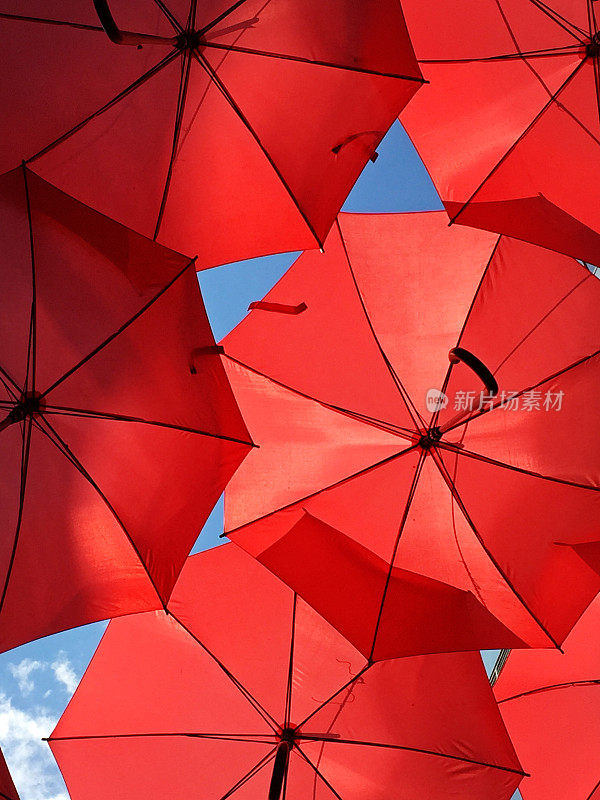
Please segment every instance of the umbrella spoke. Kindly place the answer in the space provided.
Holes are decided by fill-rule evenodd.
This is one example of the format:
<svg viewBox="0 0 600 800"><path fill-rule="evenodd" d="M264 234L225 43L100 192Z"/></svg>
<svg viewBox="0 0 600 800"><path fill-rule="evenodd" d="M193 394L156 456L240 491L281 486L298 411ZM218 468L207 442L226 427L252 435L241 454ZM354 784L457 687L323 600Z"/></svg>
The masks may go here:
<svg viewBox="0 0 600 800"><path fill-rule="evenodd" d="M332 62L313 59L297 55L279 53L248 48L237 45L226 45L211 41L203 41L202 46L207 48L258 56L262 57L306 64L346 71L379 77L394 78L410 81L423 84L427 82L424 78L396 73L388 73L366 68Z"/></svg>
<svg viewBox="0 0 600 800"><path fill-rule="evenodd" d="M294 591L291 625L289 661L287 679L284 718L284 727L288 727L290 723L290 719L292 696L293 672L294 648L296 627L297 593ZM287 766L286 768L286 776L287 774Z"/></svg>
<svg viewBox="0 0 600 800"><path fill-rule="evenodd" d="M183 27L176 18L175 16L162 0L154 0L154 2L158 8L162 11L165 16L169 21L178 34L183 32Z"/></svg>
<svg viewBox="0 0 600 800"><path fill-rule="evenodd" d="M583 43L585 43L587 36L587 32L568 20L541 0L529 0L529 2L535 6L564 30L572 36Z"/></svg>
<svg viewBox="0 0 600 800"><path fill-rule="evenodd" d="M371 667L373 662L367 662L363 668L340 688L335 691L332 695L322 702L306 717L296 726L299 729L303 728L310 719L312 718L342 692L348 690L349 694L351 692L354 686ZM321 734L314 737L319 740L324 738ZM309 735L302 734L302 738L310 738Z"/></svg>
<svg viewBox="0 0 600 800"><path fill-rule="evenodd" d="M415 434L415 430L410 430L402 427L390 422L385 421L323 401L272 377L228 354L224 353L225 357L232 362L241 366L245 369L268 380L272 383L285 389L298 396L313 401L330 410L371 425L381 430L397 433L400 436L412 440Z"/></svg>
<svg viewBox="0 0 600 800"><path fill-rule="evenodd" d="M529 776L526 772L514 768L469 758L465 756L455 755L427 749L394 744L346 739L331 738L322 740L328 743L388 749L393 750L398 750L410 752L468 763L489 768L524 776ZM315 770L317 768L309 761ZM305 736L303 738L308 739L311 737Z"/></svg>
<svg viewBox="0 0 600 800"><path fill-rule="evenodd" d="M175 49L164 57L153 67L137 79L104 105L65 133L26 160L26 163L33 162L57 146L77 132L94 119L101 115L142 85L170 63L181 55L179 50Z"/></svg>
<svg viewBox="0 0 600 800"><path fill-rule="evenodd" d="M156 240L159 234L168 196L172 175L175 159L177 152L185 108L185 104L189 82L191 63L191 58L190 51L186 51L181 63L181 75L177 102L172 146L164 188L159 209L153 238Z"/></svg>
<svg viewBox="0 0 600 800"><path fill-rule="evenodd" d="M527 603L521 594L516 588L511 580L502 568L493 554L487 546L472 520L461 498L459 493L450 476L442 459L433 452L433 459L465 519L475 536L480 545L503 580L530 616L557 649L563 652L559 644L547 629L536 614L530 609Z"/></svg>
<svg viewBox="0 0 600 800"><path fill-rule="evenodd" d="M323 775L318 768L312 762L299 746L297 744L297 751L301 756L314 771L315 773L329 789L335 796L339 800L344 800L341 796L334 788L330 783Z"/></svg>
<svg viewBox="0 0 600 800"><path fill-rule="evenodd" d="M510 696L504 697L498 700L498 704L533 695L550 691L579 686L583 686L600 685L600 679L590 679L588 680L582 680L542 686Z"/></svg>
<svg viewBox="0 0 600 800"><path fill-rule="evenodd" d="M260 771L272 760L274 759L278 748L275 748L265 756L250 770L224 795L219 800L226 800Z"/></svg>
<svg viewBox="0 0 600 800"><path fill-rule="evenodd" d="M557 101L559 96L579 73L587 62L585 58L581 62L550 97L546 104L540 109L533 119L521 133L514 142L484 178L477 187L450 220L450 224L454 223L460 215L473 200L485 184L497 171L520 143L545 113ZM568 111L570 117L575 119ZM561 109L566 110L562 105Z"/></svg>
<svg viewBox="0 0 600 800"><path fill-rule="evenodd" d="M3 609L13 567L22 523L30 452L32 427L32 418L27 418L21 426L22 435L20 477L19 504L13 544L5 578L2 593L0 597L0 614Z"/></svg>
<svg viewBox="0 0 600 800"><path fill-rule="evenodd" d="M344 252L346 262L350 271L362 309L371 332L377 346L389 372L397 387L412 420L417 429L426 424L413 403L389 359L388 358L379 340L367 311L351 262L339 221L336 217L336 224Z"/></svg>
<svg viewBox="0 0 600 800"><path fill-rule="evenodd" d="M264 520L282 511L302 503L327 491L337 487L349 481L366 474L403 456L414 451L418 448L418 444L415 444L401 451L342 479L282 506L275 509L257 518L229 530L220 535L220 538L227 537L249 526L258 521Z"/></svg>
<svg viewBox="0 0 600 800"><path fill-rule="evenodd" d="M243 695L268 725L276 732L279 724L262 705L241 682L233 674L223 663L207 646L204 642L200 639L172 612L168 611L169 614L194 641L208 654L222 671L231 681L234 685Z"/></svg>
<svg viewBox="0 0 600 800"><path fill-rule="evenodd" d="M415 471L404 509L398 532L389 562L389 566L380 604L373 637L371 649L369 657L369 663L373 658L378 634L389 586L393 572L395 559L400 541L416 491L418 483L427 455L427 450L422 449Z"/></svg>
<svg viewBox="0 0 600 800"><path fill-rule="evenodd" d="M154 580L138 548L117 512L101 489L48 420L42 417L32 419L37 428L43 433L56 448L75 468L92 487L106 506L125 535L136 556L143 568L158 598L162 609L166 608L164 599L162 598Z"/></svg>
<svg viewBox="0 0 600 800"><path fill-rule="evenodd" d="M205 34L247 1L245 0L238 0L213 20L206 26L199 30L198 34L202 36Z"/></svg>
<svg viewBox="0 0 600 800"><path fill-rule="evenodd" d="M21 22L26 22L50 25L59 26L64 26L77 29L99 32L105 35L103 28L100 26L95 26L67 21L33 17L12 14L0 12L0 19L13 20Z"/></svg>
<svg viewBox="0 0 600 800"><path fill-rule="evenodd" d="M535 50L520 51L513 53L506 53L493 56L470 57L449 59L419 59L418 64L437 64L442 65L446 64L450 65L457 64L482 63L540 58L547 58L574 54L582 51L582 45L577 44L573 45L567 45L554 48L541 49Z"/></svg>
<svg viewBox="0 0 600 800"><path fill-rule="evenodd" d="M124 331L149 309L175 282L185 274L192 264L197 260L195 256L153 297L127 321L82 359L65 373L41 394L42 397L47 395L109 344L113 341Z"/></svg>
<svg viewBox="0 0 600 800"><path fill-rule="evenodd" d="M511 392L511 398L517 398L521 396L525 393L536 389L546 383L554 380L592 359L600 354L600 348L592 353L577 360L566 367L544 378L538 382L513 394ZM501 398L499 402L491 404L487 409L479 409L468 416L454 423L449 427L442 426L441 432L445 434L460 427L467 424L473 420L502 407L503 402Z"/></svg>
<svg viewBox="0 0 600 800"><path fill-rule="evenodd" d="M36 335L37 331L36 294L36 282L35 263L34 242L29 190L27 178L27 172L24 163L22 167L23 173L24 185L28 223L30 258L31 262L32 295L27 356L27 361L24 393L30 391L35 391L35 385L37 349Z"/></svg>
<svg viewBox="0 0 600 800"><path fill-rule="evenodd" d="M146 732L142 733L99 734L64 736L51 736L43 740L49 742L64 741L120 739L143 738L158 738L179 737L205 739L224 741L249 742L261 744L273 744L273 739L265 739L266 734L217 733L175 732Z"/></svg>
<svg viewBox="0 0 600 800"><path fill-rule="evenodd" d="M100 412L82 409L76 409L68 407L54 406L46 406L44 412L57 416L67 416L77 418L97 419L111 421L129 422L153 426L206 436L217 439L246 445L250 447L259 447L255 443L248 441L220 434L170 423L152 420L147 420L143 418L124 415L108 412Z"/></svg>
<svg viewBox="0 0 600 800"><path fill-rule="evenodd" d="M215 71L206 59L196 51L192 51L193 55L209 76L215 85L219 90L235 114L252 137L273 169L283 187L292 201L318 246L322 251L324 243L319 237L305 212L302 208L280 170L268 152L247 118Z"/></svg>

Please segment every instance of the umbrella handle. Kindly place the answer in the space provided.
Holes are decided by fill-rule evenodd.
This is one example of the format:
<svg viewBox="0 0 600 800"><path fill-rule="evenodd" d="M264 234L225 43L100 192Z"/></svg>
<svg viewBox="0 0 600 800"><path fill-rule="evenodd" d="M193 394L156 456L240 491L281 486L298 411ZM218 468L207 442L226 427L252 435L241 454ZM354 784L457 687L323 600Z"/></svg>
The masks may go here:
<svg viewBox="0 0 600 800"><path fill-rule="evenodd" d="M165 37L125 31L121 31L116 23L108 5L107 0L93 0L94 6L102 27L109 38L114 44L142 47L142 45L150 42L168 44L172 46L177 44L177 37Z"/></svg>
<svg viewBox="0 0 600 800"><path fill-rule="evenodd" d="M268 800L279 800L281 793L284 779L288 764L290 751L292 746L290 742L284 740L279 743L275 759L271 781L269 789Z"/></svg>
<svg viewBox="0 0 600 800"><path fill-rule="evenodd" d="M450 362L454 364L461 362L470 368L480 379L486 388L490 396L496 396L499 388L497 382L491 372L484 363L468 350L460 347L455 347L449 351L448 357Z"/></svg>

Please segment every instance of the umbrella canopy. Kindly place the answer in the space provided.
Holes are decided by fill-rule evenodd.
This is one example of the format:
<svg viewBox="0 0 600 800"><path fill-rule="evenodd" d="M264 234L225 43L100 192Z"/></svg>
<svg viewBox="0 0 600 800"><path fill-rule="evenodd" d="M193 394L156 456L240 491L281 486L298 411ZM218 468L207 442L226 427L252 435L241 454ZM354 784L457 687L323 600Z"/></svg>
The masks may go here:
<svg viewBox="0 0 600 800"><path fill-rule="evenodd" d="M0 28L6 47L2 61L8 71L0 99L11 129L4 132L4 148L0 171L14 167L24 159L43 177L98 210L171 248L199 254L201 268L266 253L320 246L346 196L392 122L422 83L398 0L247 0L240 2L179 0L104 0L0 0Z"/></svg>
<svg viewBox="0 0 600 800"><path fill-rule="evenodd" d="M199 291L193 262L142 237L87 208L20 167L0 178L0 251L1 255L0 374L1 443L0 649L4 650L32 639L89 621L164 606L186 557L224 485L252 446L219 359Z"/></svg>
<svg viewBox="0 0 600 800"><path fill-rule="evenodd" d="M74 799L161 797L167 800L238 798L305 800L308 796L324 800L401 796L405 798L509 798L523 774L501 721L478 653L448 654L371 664L288 588L232 544L190 557L165 612L151 612L112 621L81 683L49 741Z"/></svg>
<svg viewBox="0 0 600 800"><path fill-rule="evenodd" d="M501 712L518 753L530 775L524 781L521 790L524 800L597 800L600 796L600 769L598 765L600 748L600 602L596 599L564 642L564 653L532 651L511 653L494 687Z"/></svg>
<svg viewBox="0 0 600 800"><path fill-rule="evenodd" d="M593 0L454 0L433 6L420 0L406 0L403 4L410 33L423 74L430 82L400 118L426 164L452 221L514 236L600 265L600 206L596 189L600 175L600 20Z"/></svg>
<svg viewBox="0 0 600 800"><path fill-rule="evenodd" d="M0 797L3 800L19 800L19 796L5 761L3 754L0 751Z"/></svg>
<svg viewBox="0 0 600 800"><path fill-rule="evenodd" d="M558 645L599 589L598 576L570 545L599 540L600 482L598 443L588 432L597 426L600 359L600 282L577 261L530 245L467 228L449 227L444 212L398 215L341 215L322 255L305 253L224 342L230 378L253 438L259 444L228 486L225 503L227 535L285 581L371 659L420 653L479 648Z"/></svg>

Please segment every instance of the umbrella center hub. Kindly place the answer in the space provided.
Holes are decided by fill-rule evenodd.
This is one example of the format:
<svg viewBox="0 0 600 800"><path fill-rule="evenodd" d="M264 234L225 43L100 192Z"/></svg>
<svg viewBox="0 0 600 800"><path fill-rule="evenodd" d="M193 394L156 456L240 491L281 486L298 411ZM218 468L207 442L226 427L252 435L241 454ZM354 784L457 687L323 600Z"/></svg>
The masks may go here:
<svg viewBox="0 0 600 800"><path fill-rule="evenodd" d="M44 399L39 392L31 391L22 394L19 400L10 412L9 417L12 422L21 422L29 416L37 415L43 412L46 406Z"/></svg>
<svg viewBox="0 0 600 800"><path fill-rule="evenodd" d="M204 40L199 31L191 30L184 31L176 37L176 47L181 50L199 50L204 42Z"/></svg>
<svg viewBox="0 0 600 800"><path fill-rule="evenodd" d="M280 741L289 743L292 748L295 742L301 735L299 730L295 727L288 725L290 726L280 727L278 730L277 734Z"/></svg>
<svg viewBox="0 0 600 800"><path fill-rule="evenodd" d="M428 450L434 445L441 439L441 430L437 427L433 427L420 437L418 441L418 445L424 450Z"/></svg>
<svg viewBox="0 0 600 800"><path fill-rule="evenodd" d="M586 47L586 56L593 58L598 58L600 55L600 31L596 31L591 38Z"/></svg>

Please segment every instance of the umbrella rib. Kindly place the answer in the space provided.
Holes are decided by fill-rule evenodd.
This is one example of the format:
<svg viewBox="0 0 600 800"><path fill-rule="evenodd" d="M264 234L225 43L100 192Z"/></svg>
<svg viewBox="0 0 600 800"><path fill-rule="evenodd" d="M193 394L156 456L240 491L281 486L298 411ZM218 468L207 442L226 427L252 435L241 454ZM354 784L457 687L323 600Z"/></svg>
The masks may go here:
<svg viewBox="0 0 600 800"><path fill-rule="evenodd" d="M233 674L215 654L169 609L164 609L196 643L212 658L215 663L223 672L269 726L276 732L278 728L278 723L262 705L242 683Z"/></svg>
<svg viewBox="0 0 600 800"><path fill-rule="evenodd" d="M394 562L404 528L407 521L410 508L415 495L419 479L421 475L427 454L427 450L422 450L417 464L400 523L398 532L392 552L390 560L390 564L383 591L373 637L371 649L368 659L370 663L373 659L386 598L394 567Z"/></svg>
<svg viewBox="0 0 600 800"><path fill-rule="evenodd" d="M230 797L266 766L270 761L274 759L277 751L276 747L268 753L250 770L240 779L237 782L227 793L220 798L220 800L226 800Z"/></svg>
<svg viewBox="0 0 600 800"><path fill-rule="evenodd" d="M147 738L164 738L173 737L207 739L216 740L233 741L245 743L273 744L273 739L265 739L265 734L232 734L210 733L182 732L146 732L142 733L98 734L63 736L50 736L44 740L48 742L63 741L81 741L116 739Z"/></svg>
<svg viewBox="0 0 600 800"><path fill-rule="evenodd" d="M297 55L277 53L270 51L265 51L248 48L236 45L226 45L211 41L202 41L202 47L264 57L274 59L319 66L372 76L405 80L421 84L429 83L423 77L404 75L404 74L384 72L364 67L358 67L310 58Z"/></svg>
<svg viewBox="0 0 600 800"><path fill-rule="evenodd" d="M210 30L220 22L244 4L248 0L238 0L235 2L228 8L213 20L204 27L198 31L199 36L203 36Z"/></svg>
<svg viewBox="0 0 600 800"><path fill-rule="evenodd" d="M338 487L354 479L370 472L418 449L418 443L413 445L378 462L362 469L337 481L300 498L294 500L254 519L239 525L221 534L219 538L228 537L259 521L267 519L280 512L302 503L325 492Z"/></svg>
<svg viewBox="0 0 600 800"><path fill-rule="evenodd" d="M588 680L584 680L560 683L560 684L547 685L519 693L518 694L497 700L498 704L511 701L525 697L537 694L560 689L582 686L600 685L600 679L590 679Z"/></svg>
<svg viewBox="0 0 600 800"><path fill-rule="evenodd" d="M193 50L193 55L208 75L243 125L250 134L271 166L310 232L319 248L323 249L324 243L320 238L306 214L302 208L280 170L270 155L256 132L216 72L202 55Z"/></svg>
<svg viewBox="0 0 600 800"><path fill-rule="evenodd" d="M327 705L337 696L342 692L346 690L352 690L354 684L358 682L367 671L373 666L372 662L368 661L359 671L356 675L355 675L341 687L335 691L332 695L322 702L306 717L302 721L296 725L297 730L301 728L322 709ZM307 738L309 735L302 734L303 738ZM319 736L318 739L323 738Z"/></svg>
<svg viewBox="0 0 600 800"><path fill-rule="evenodd" d="M7 392L11 394L15 400L18 400L19 395L15 394L15 391L20 394L22 390L20 386L19 386L2 366L0 366L0 374L2 377L2 382Z"/></svg>
<svg viewBox="0 0 600 800"><path fill-rule="evenodd" d="M438 456L434 454L433 459L441 475L453 497L480 545L490 560L492 564L508 587L541 630L558 650L563 651L560 645L530 608L525 600L500 565L495 557L488 548L479 532L473 522L465 506L456 487L448 474L444 463Z"/></svg>
<svg viewBox="0 0 600 800"><path fill-rule="evenodd" d="M418 430L419 424L424 425L424 421L417 410L412 401L401 380L387 356L377 335L369 315L353 269L351 261L338 217L336 217L336 224L348 267L366 320L376 345L396 386L414 425Z"/></svg>
<svg viewBox="0 0 600 800"><path fill-rule="evenodd" d="M538 382L511 395L511 399L515 399L521 397L524 393L529 392L543 385L543 384L556 379L586 362L594 358L600 354L600 349L599 349L577 360L566 367L546 377ZM504 401L502 399L487 409L482 409L478 410L470 416L447 428L443 428L444 434L456 429L463 425L465 425L473 420L502 407Z"/></svg>
<svg viewBox="0 0 600 800"><path fill-rule="evenodd" d="M471 758L414 747L374 742L332 738L323 740L332 744L353 745L386 749L407 751L442 758L454 760L489 768L522 776L529 777L528 773L513 767L503 766ZM302 739L309 739L309 735L303 735ZM321 737L315 737L315 741L321 741Z"/></svg>
<svg viewBox="0 0 600 800"><path fill-rule="evenodd" d="M581 40L577 34L579 34L584 37L586 36L586 32L557 12L541 0L530 0L528 1L536 7L546 15L554 22L573 37L585 44L585 39Z"/></svg>
<svg viewBox="0 0 600 800"><path fill-rule="evenodd" d="M292 617L291 624L290 647L288 670L286 686L286 693L284 715L284 728L290 724L290 720L292 693L294 654L296 619L297 602L298 596L294 591L293 598Z"/></svg>
<svg viewBox="0 0 600 800"><path fill-rule="evenodd" d="M551 315L562 304L582 285L589 279L594 279L594 276L589 272L577 283L549 309L541 318L517 343L501 362L496 367L493 374L496 375L504 365L525 342Z"/></svg>
<svg viewBox="0 0 600 800"><path fill-rule="evenodd" d="M36 380L37 340L37 317L36 294L36 276L35 261L34 240L29 188L27 178L27 170L23 161L22 167L28 223L29 243L31 267L32 293L30 324L27 361L25 384L25 392L27 392L31 376L31 390L35 392Z"/></svg>
<svg viewBox="0 0 600 800"><path fill-rule="evenodd" d="M153 67L120 92L112 99L62 135L26 160L27 164L38 159L76 133L91 121L112 107L146 82L161 70L181 55L180 50L174 50L164 57Z"/></svg>
<svg viewBox="0 0 600 800"><path fill-rule="evenodd" d="M153 239L157 239L165 210L173 172L174 164L177 152L185 108L185 104L189 82L191 63L191 55L188 50L184 56L181 63L181 75L177 102L172 146L164 188L158 213Z"/></svg>
<svg viewBox="0 0 600 800"><path fill-rule="evenodd" d="M107 497L66 443L47 419L40 417L39 421L34 419L36 426L48 439L54 446L72 465L93 488L105 505L123 532L145 572L158 598L162 610L166 609L166 605L144 560L137 546L117 512ZM50 430L49 434L46 428Z"/></svg>
<svg viewBox="0 0 600 800"><path fill-rule="evenodd" d="M175 424L116 414L108 412L97 412L58 406L46 406L43 413L59 416L66 416L78 418L97 419L108 421L130 422L185 432L209 437L234 443L246 445L253 448L258 448L259 446L252 442L225 435L202 430Z"/></svg>
<svg viewBox="0 0 600 800"><path fill-rule="evenodd" d="M547 58L574 54L581 51L582 47L579 43L575 45L566 45L560 47L501 54L493 56L469 57L457 59L418 59L418 64L446 65L495 62L500 61L520 60L531 58Z"/></svg>
<svg viewBox="0 0 600 800"><path fill-rule="evenodd" d="M599 780L594 787L590 793L585 799L586 800L592 800L596 792L600 787L600 780Z"/></svg>
<svg viewBox="0 0 600 800"><path fill-rule="evenodd" d="M2 592L0 599L0 615L3 609L14 564L19 537L21 529L25 498L29 461L31 441L32 425L32 418L27 418L22 426L21 463L21 470L18 512L12 548Z"/></svg>
<svg viewBox="0 0 600 800"><path fill-rule="evenodd" d="M182 277L196 260L195 256L154 296L148 301L128 320L76 364L72 367L42 393L42 397L46 396L98 353L103 349L129 327L170 289L178 279Z"/></svg>
<svg viewBox="0 0 600 800"><path fill-rule="evenodd" d="M553 94L509 148L463 204L454 216L450 218L449 225L453 224L459 216L473 200L485 184L496 172L548 109L556 102L560 94L575 77L584 66L586 59L583 59L580 63Z"/></svg>
<svg viewBox="0 0 600 800"><path fill-rule="evenodd" d="M0 12L0 19L4 19L11 20L60 26L64 26L73 28L98 32L105 34L102 26L94 26L87 24L78 23L67 21L41 18L4 13Z"/></svg>
<svg viewBox="0 0 600 800"><path fill-rule="evenodd" d="M339 800L344 800L341 796L334 788L331 784L323 775L318 768L312 762L296 742L295 748L301 756L315 772L316 774L323 782L335 796Z"/></svg>
<svg viewBox="0 0 600 800"><path fill-rule="evenodd" d="M460 347L462 344L463 337L474 307L496 254L502 238L500 234L491 252L467 313L458 337L456 347ZM454 362L450 361L446 373L441 390L445 394L450 379ZM434 412L430 427L434 427L436 424L442 409L439 409Z"/></svg>
<svg viewBox="0 0 600 800"><path fill-rule="evenodd" d="M162 0L154 0L155 5L161 10L164 15L169 21L174 29L179 33L183 32L183 27L176 18L175 16L165 4Z"/></svg>
<svg viewBox="0 0 600 800"><path fill-rule="evenodd" d="M443 442L437 442L436 446L441 449L478 461L540 479L575 488L597 492L600 491L600 487L590 484L585 484L540 473L500 461L468 449L462 449L458 452L453 446L448 446Z"/></svg>
<svg viewBox="0 0 600 800"><path fill-rule="evenodd" d="M405 438L412 439L416 431L403 428L397 425L357 412L335 405L326 402L306 393L272 377L228 354L224 353L225 357L229 360L241 366L245 369L268 380L276 385L281 387L300 397L316 402L323 407L348 417L362 421L376 428L392 433L397 433L401 436L406 433Z"/></svg>
<svg viewBox="0 0 600 800"><path fill-rule="evenodd" d="M592 58L593 71L594 75L594 79L596 95L596 105L598 110L599 120L600 122L600 64L597 58Z"/></svg>

